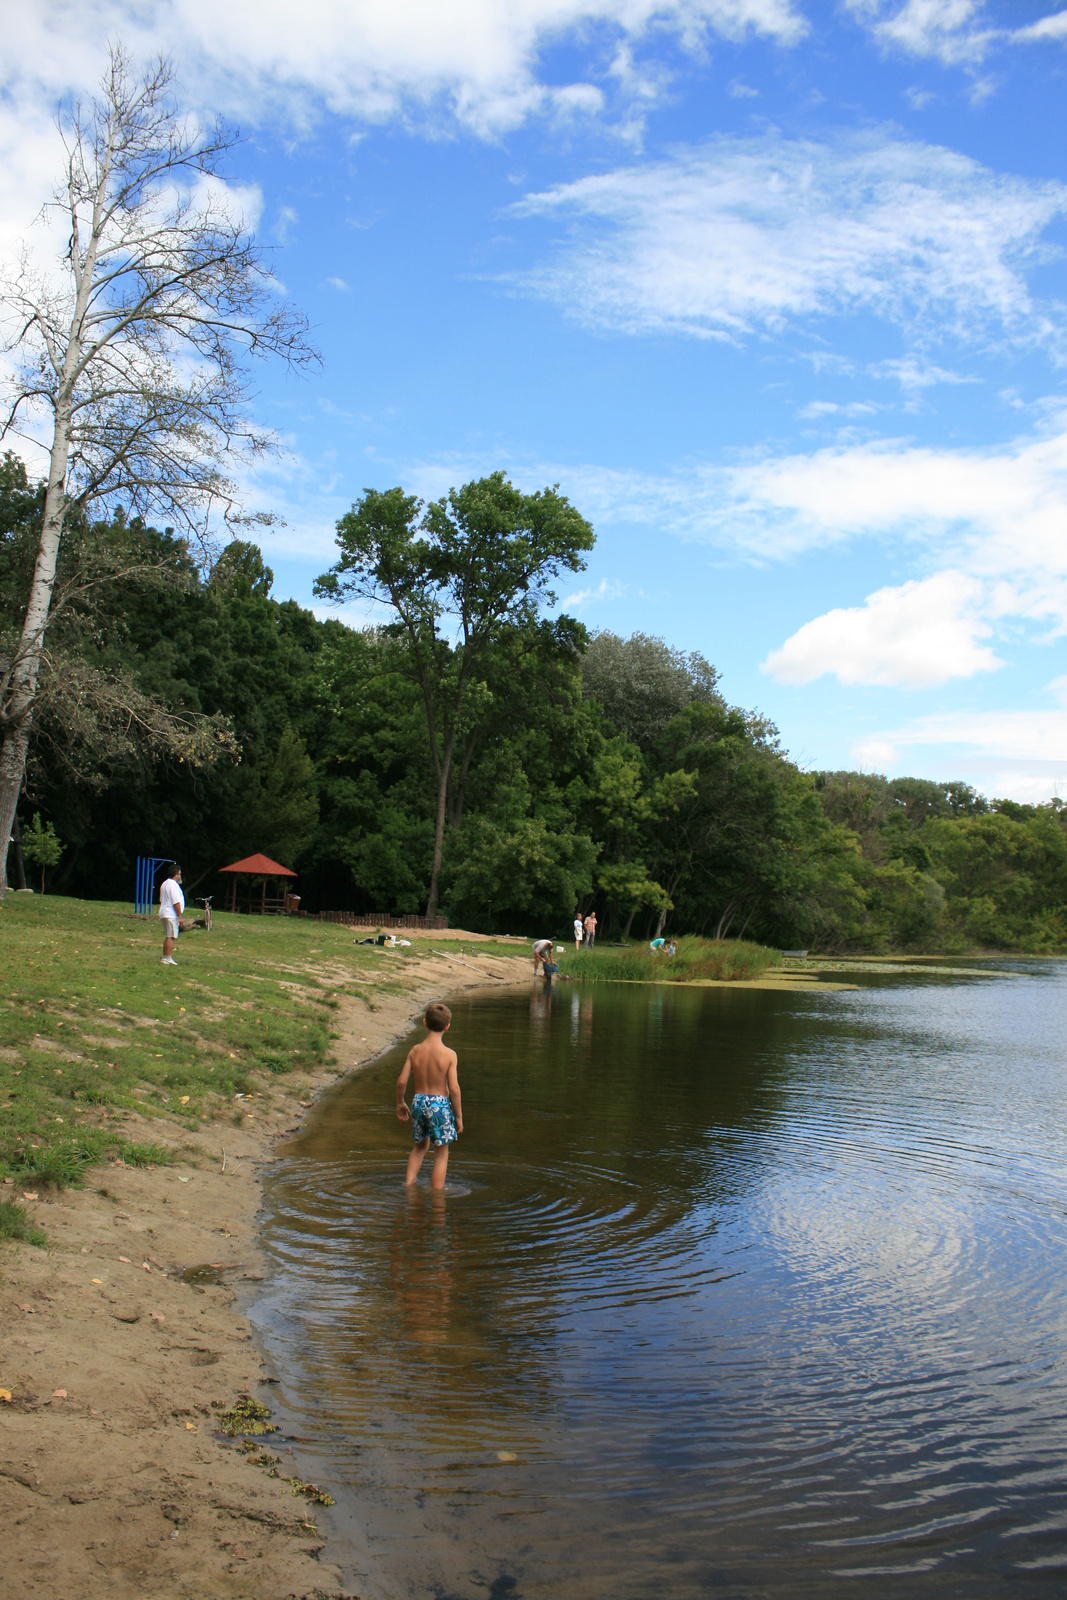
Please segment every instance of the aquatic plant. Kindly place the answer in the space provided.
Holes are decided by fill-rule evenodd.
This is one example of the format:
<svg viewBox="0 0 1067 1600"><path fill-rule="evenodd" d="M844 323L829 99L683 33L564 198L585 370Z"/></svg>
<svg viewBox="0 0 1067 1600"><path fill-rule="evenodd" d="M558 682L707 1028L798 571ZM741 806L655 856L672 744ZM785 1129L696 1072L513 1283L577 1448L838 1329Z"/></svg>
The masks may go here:
<svg viewBox="0 0 1067 1600"><path fill-rule="evenodd" d="M264 1434L277 1431L277 1425L269 1421L271 1414L269 1408L250 1397L244 1396L237 1400L233 1406L227 1410L220 1401L212 1402L212 1407L217 1413L215 1421L219 1431L233 1438Z"/></svg>
<svg viewBox="0 0 1067 1600"><path fill-rule="evenodd" d="M645 944L622 947L602 946L591 951L566 952L559 958L561 972L565 977L580 978L584 981L671 982L731 981L756 979L779 961L780 952L766 947L738 940L713 941L693 936L679 938L675 953L654 952Z"/></svg>

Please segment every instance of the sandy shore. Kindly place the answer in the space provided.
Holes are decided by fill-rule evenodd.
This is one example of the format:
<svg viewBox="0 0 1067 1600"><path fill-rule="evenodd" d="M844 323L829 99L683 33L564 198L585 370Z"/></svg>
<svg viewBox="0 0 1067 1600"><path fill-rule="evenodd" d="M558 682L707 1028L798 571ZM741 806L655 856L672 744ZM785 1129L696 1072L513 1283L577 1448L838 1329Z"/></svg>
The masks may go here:
<svg viewBox="0 0 1067 1600"><path fill-rule="evenodd" d="M0 1336L9 1401L0 1390L0 1515L5 1534L3 1588L6 1600L131 1600L144 1595L196 1600L323 1600L345 1593L316 1525L314 1501L298 1487L296 1460L271 1449L269 1433L250 1453L219 1430L219 1415L245 1396L270 1406L271 1388L240 1304L247 1304L263 1271L255 1220L260 1198L259 1172L281 1137L297 1129L307 1108L282 1081L264 1079L262 1100L191 1135L175 1125L127 1117L127 1135L170 1145L173 1165L140 1170L113 1163L92 1170L84 1187L57 1193L41 1190L25 1203L50 1240L47 1251L12 1243L0 1244ZM427 940L417 968L408 967L399 992L374 994L372 1008L340 990L333 1062L313 1083L314 1092L365 1065L407 1032L431 998L531 978L529 955L479 958L446 954L449 942L479 943L478 937L454 929ZM199 1266L214 1267L219 1283L183 1281L182 1273ZM383 977L392 958L382 953Z"/></svg>

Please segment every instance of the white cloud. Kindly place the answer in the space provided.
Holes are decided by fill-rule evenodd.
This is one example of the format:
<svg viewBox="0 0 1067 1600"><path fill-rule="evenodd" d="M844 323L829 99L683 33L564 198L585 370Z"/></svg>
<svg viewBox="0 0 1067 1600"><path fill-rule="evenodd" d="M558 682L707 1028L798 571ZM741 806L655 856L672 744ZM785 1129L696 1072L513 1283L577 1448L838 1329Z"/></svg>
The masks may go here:
<svg viewBox="0 0 1067 1600"><path fill-rule="evenodd" d="M997 626L1039 628L1048 636L1067 631L1067 432L1058 432L999 451L954 452L886 445L834 449L754 465L734 472L732 486L740 520L768 547L771 528L789 549L867 536L908 540L924 565L942 567L926 578L872 595L865 605L814 618L766 660L766 669L787 681L802 682L832 671L843 681L911 685L970 676L1000 664L990 648L979 643Z"/></svg>
<svg viewBox="0 0 1067 1600"><path fill-rule="evenodd" d="M556 481L598 528L641 527L718 546L759 564L795 559L809 550L873 539L890 544L896 561L911 563L911 580L810 620L767 659L766 668L787 681L803 683L830 671L849 683L930 684L987 672L1001 665L993 647L998 639L1049 638L1067 633L1067 418L1052 418L1049 432L993 449L958 451L917 447L903 442L847 445L728 466L698 463L661 475L598 466L516 461L513 477L529 487ZM404 473L404 480L428 495L500 463L495 460L434 462Z"/></svg>
<svg viewBox="0 0 1067 1600"><path fill-rule="evenodd" d="M93 84L107 39L119 37L146 56L160 49L181 59L186 86L208 105L257 124L280 112L297 121L313 118L321 107L372 121L441 111L484 135L517 125L533 113L599 109L601 90L588 83L549 87L539 75L539 53L547 44L598 32L614 44L654 46L668 29L685 49L698 50L710 34L738 41L753 33L790 45L806 32L806 24L790 0L446 0L303 0L297 21L287 0L282 0L103 0L35 0L35 4L4 8L6 80L38 84L48 95ZM609 42L603 66L594 47L590 67L608 74L614 49Z"/></svg>
<svg viewBox="0 0 1067 1600"><path fill-rule="evenodd" d="M1040 235L1067 207L1067 185L999 175L951 150L884 134L846 135L833 144L766 136L718 139L698 148L682 148L671 159L618 169L529 196L517 208L521 214L567 218L574 231L555 259L516 281L590 324L633 332L672 331L723 338L779 328L789 320L867 311L937 336L950 331L973 342L1008 333L1014 341L1063 341L1059 314L1032 303L1024 271L1049 257Z"/></svg>
<svg viewBox="0 0 1067 1600"><path fill-rule="evenodd" d="M1067 577L1067 431L1055 431L996 450L952 451L887 443L828 449L766 461L735 469L729 476L735 514L744 513L746 531L766 526L761 548L768 552L778 538L792 551L864 535L914 538L933 558L950 554L973 575L991 581L1012 581L1016 599L1032 616L1053 615L1067 622L1062 583ZM1040 590L1050 604L1044 610Z"/></svg>
<svg viewBox="0 0 1067 1600"><path fill-rule="evenodd" d="M981 60L1002 31L985 24L981 0L906 0L902 6L899 0L847 0L849 10L868 27L883 45L911 55L936 59L947 65L969 65Z"/></svg>
<svg viewBox="0 0 1067 1600"><path fill-rule="evenodd" d="M762 670L789 684L806 684L826 673L834 673L842 683L911 688L930 687L1003 665L991 649L977 642L993 631L975 610L983 597L983 587L963 573L945 572L930 578L883 589L869 596L862 607L838 608L804 625L762 664Z"/></svg>
<svg viewBox="0 0 1067 1600"><path fill-rule="evenodd" d="M903 0L846 0L847 7L884 47L920 58L934 59L948 66L976 67L994 47L1008 42L1035 43L1067 39L1067 10L1054 13L1022 28L1010 29L991 23L982 0ZM995 85L987 79L977 86L979 100L992 92Z"/></svg>
<svg viewBox="0 0 1067 1600"><path fill-rule="evenodd" d="M853 417L868 416L877 413L880 408L876 403L865 401L844 403L825 401L811 401L801 408L799 414L803 419L814 420L827 416L838 416Z"/></svg>
<svg viewBox="0 0 1067 1600"><path fill-rule="evenodd" d="M1016 30L1012 35L1013 39L1020 42L1039 42L1045 40L1054 40L1067 39L1067 9L1048 16L1029 26Z"/></svg>
<svg viewBox="0 0 1067 1600"><path fill-rule="evenodd" d="M899 752L896 746L884 738L873 737L865 740L853 747L852 756L862 770L875 770L886 771L895 768L899 757Z"/></svg>
<svg viewBox="0 0 1067 1600"><path fill-rule="evenodd" d="M326 280L329 285L341 292L349 292L350 288L349 284L343 278L331 276Z"/></svg>
<svg viewBox="0 0 1067 1600"><path fill-rule="evenodd" d="M883 361L869 368L873 376L889 378L897 382L907 394L929 387L942 384L958 385L979 382L978 377L960 374L912 356L906 358Z"/></svg>
<svg viewBox="0 0 1067 1600"><path fill-rule="evenodd" d="M597 586L579 590L565 597L562 603L564 608L574 610L581 610L591 602L621 598L624 592L624 586L617 581L604 578Z"/></svg>
<svg viewBox="0 0 1067 1600"><path fill-rule="evenodd" d="M1054 706L947 712L915 718L900 726L865 738L854 747L851 756L865 767L885 771L913 770L923 762L922 752L935 748L941 774L966 767L969 776L985 793L1035 803L1067 792L1067 710L1064 706L1065 679L1059 678L1046 687Z"/></svg>

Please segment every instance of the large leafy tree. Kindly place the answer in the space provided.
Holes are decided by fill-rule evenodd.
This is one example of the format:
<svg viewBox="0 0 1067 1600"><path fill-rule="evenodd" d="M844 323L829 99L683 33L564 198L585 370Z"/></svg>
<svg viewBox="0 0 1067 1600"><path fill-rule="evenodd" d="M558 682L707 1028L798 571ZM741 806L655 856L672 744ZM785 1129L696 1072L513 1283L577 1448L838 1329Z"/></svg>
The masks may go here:
<svg viewBox="0 0 1067 1600"><path fill-rule="evenodd" d="M428 916L437 913L449 795L457 752L484 723L494 707L489 659L525 636L536 637L543 605L556 603L549 585L562 573L580 571L595 537L591 526L554 487L525 495L498 472L467 484L426 507L399 487L385 492L370 490L336 526L340 560L316 582L317 595L338 602L353 597L382 604L391 616L390 625L407 644L409 668L421 696L435 783L432 860L426 907ZM538 692L537 675L531 670L529 692ZM564 633L561 648L574 648Z"/></svg>

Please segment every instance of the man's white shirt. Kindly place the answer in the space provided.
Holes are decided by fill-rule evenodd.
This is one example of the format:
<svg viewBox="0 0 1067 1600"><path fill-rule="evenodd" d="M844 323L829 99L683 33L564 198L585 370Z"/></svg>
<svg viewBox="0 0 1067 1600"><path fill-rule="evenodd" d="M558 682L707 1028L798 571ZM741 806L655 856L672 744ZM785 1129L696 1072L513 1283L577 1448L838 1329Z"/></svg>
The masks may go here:
<svg viewBox="0 0 1067 1600"><path fill-rule="evenodd" d="M164 917L170 917L176 920L183 914L185 906L184 898L181 888L176 879L170 878L163 881L160 891L160 905L159 916Z"/></svg>

